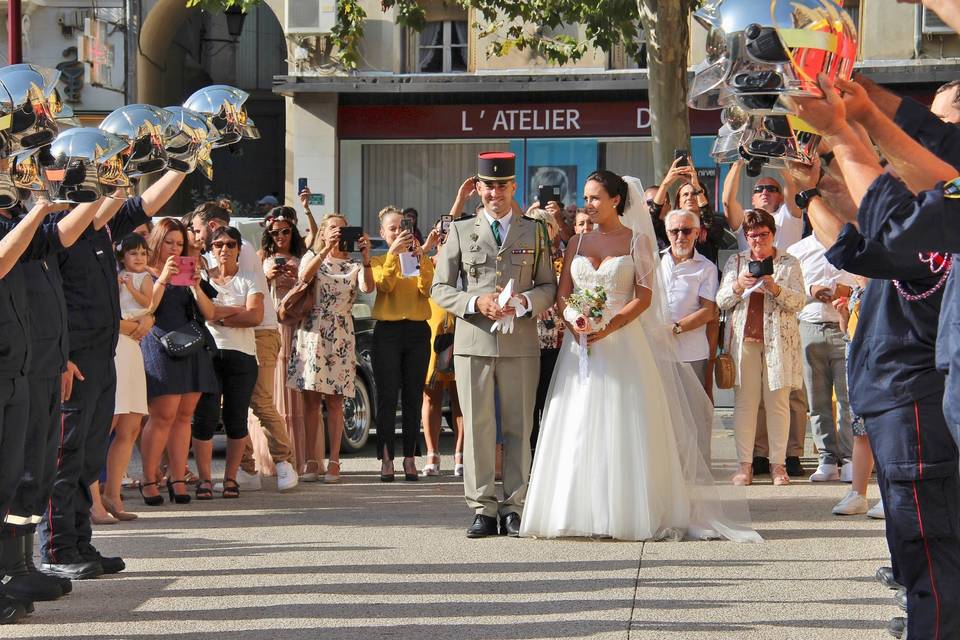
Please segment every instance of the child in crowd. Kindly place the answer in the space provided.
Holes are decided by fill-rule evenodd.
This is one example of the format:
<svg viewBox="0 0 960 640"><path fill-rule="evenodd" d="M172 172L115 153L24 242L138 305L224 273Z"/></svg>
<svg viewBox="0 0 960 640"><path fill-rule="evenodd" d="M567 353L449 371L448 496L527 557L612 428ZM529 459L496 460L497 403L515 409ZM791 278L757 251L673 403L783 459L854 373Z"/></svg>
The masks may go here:
<svg viewBox="0 0 960 640"><path fill-rule="evenodd" d="M148 412L145 369L139 341L152 328L152 322L145 320L153 312L153 279L147 271L149 251L147 241L135 232L123 238L118 248L118 258L122 266L118 277L120 286L121 330L115 358L117 373L116 407L112 425L112 440L107 459L106 482L102 500L103 508L117 520L133 520L137 515L125 512L121 496L121 482L127 469L143 418Z"/></svg>

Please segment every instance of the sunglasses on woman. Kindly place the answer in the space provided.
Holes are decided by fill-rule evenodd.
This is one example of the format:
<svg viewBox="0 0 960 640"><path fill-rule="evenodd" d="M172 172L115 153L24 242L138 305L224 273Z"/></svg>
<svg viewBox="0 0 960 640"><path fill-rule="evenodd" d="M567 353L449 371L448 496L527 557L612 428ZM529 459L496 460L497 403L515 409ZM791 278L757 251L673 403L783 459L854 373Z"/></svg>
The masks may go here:
<svg viewBox="0 0 960 640"><path fill-rule="evenodd" d="M271 237L275 238L283 236L288 236L292 233L290 228L283 228L278 230L270 230L269 233Z"/></svg>
<svg viewBox="0 0 960 640"><path fill-rule="evenodd" d="M220 249L226 248L231 250L236 249L238 245L236 241L214 241L211 246L215 249L219 250Z"/></svg>

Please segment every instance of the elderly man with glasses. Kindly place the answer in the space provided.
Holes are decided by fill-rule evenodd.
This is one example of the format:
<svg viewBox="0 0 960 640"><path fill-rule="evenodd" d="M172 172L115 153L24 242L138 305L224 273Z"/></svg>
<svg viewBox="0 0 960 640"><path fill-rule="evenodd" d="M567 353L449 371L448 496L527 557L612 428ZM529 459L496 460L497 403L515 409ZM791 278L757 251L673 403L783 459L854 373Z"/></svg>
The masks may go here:
<svg viewBox="0 0 960 640"><path fill-rule="evenodd" d="M679 359L690 364L700 382L707 391L710 350L705 326L716 317L715 299L718 286L718 273L714 264L694 249L700 226L699 216L679 208L668 213L665 219L665 231L671 245L661 252L660 274L667 294L667 299ZM708 461L710 452L710 424L701 425L699 443L701 452Z"/></svg>

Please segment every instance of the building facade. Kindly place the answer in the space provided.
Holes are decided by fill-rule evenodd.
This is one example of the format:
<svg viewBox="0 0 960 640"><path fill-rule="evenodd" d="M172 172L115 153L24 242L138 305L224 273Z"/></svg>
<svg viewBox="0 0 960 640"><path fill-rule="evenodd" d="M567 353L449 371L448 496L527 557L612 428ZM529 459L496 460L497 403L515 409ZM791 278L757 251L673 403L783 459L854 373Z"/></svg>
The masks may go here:
<svg viewBox="0 0 960 640"><path fill-rule="evenodd" d="M419 34L395 26L392 12L383 12L376 2L364 3L369 19L362 50L362 67L350 75L311 62L311 48L324 40L300 33L287 35L293 55L289 75L278 77L273 90L287 98L286 197L292 201L297 178L307 177L312 190L326 194L327 210L337 210L375 235L378 211L387 204L417 208L425 225L447 212L461 182L473 173L478 150L511 150L518 155L519 198L524 206L534 199L539 184L561 185L567 203L582 203L580 191L586 174L599 167L639 177L647 184L653 183L647 74L643 60L629 60L622 51L590 53L580 61L557 67L522 50L497 59L485 56L490 40L482 35L470 10L427 2L427 27ZM960 38L917 6L863 0L845 3L860 28L861 71L877 81L928 102L939 85L960 75ZM719 125L718 113L690 111L693 158L708 180L714 203L725 169L713 165L708 153ZM693 24L690 63L695 64L703 53L703 30Z"/></svg>

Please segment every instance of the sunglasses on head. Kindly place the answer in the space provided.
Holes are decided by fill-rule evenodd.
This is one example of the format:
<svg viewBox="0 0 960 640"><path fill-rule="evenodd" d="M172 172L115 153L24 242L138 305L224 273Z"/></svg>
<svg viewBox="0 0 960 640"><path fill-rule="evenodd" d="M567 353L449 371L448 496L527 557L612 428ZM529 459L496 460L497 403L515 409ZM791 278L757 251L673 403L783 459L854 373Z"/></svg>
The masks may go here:
<svg viewBox="0 0 960 640"><path fill-rule="evenodd" d="M687 236L693 233L694 229L691 227L681 227L683 228L669 229L668 228L667 232L670 236L677 237L680 235Z"/></svg>
<svg viewBox="0 0 960 640"><path fill-rule="evenodd" d="M278 230L270 230L269 232L270 236L276 238L280 236L288 236L292 233L290 228L283 228Z"/></svg>
<svg viewBox="0 0 960 640"><path fill-rule="evenodd" d="M780 193L780 189L778 186L770 184L766 184L762 185L755 185L753 192L755 194L763 193L765 191L772 193Z"/></svg>
<svg viewBox="0 0 960 640"><path fill-rule="evenodd" d="M232 250L237 248L237 241L214 241L211 246L215 249L227 248Z"/></svg>

